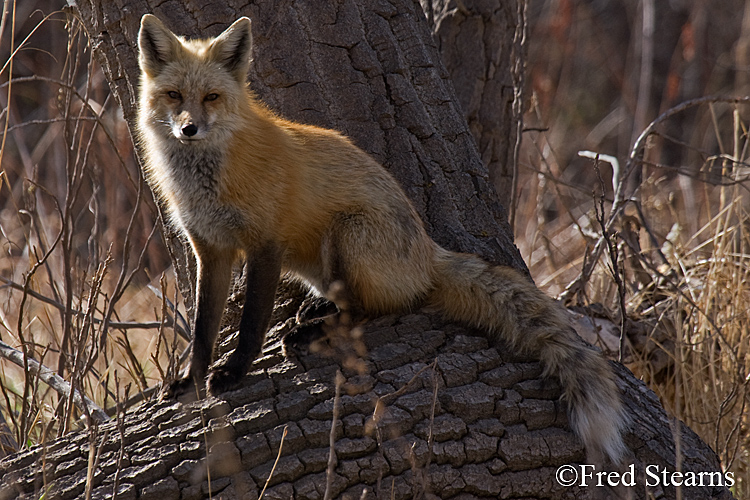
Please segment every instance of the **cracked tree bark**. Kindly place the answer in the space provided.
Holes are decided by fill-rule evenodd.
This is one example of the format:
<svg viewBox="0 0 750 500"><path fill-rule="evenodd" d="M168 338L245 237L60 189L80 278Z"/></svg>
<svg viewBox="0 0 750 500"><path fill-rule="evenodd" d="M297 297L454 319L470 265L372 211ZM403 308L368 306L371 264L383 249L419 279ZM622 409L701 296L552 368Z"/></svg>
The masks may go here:
<svg viewBox="0 0 750 500"><path fill-rule="evenodd" d="M678 493L674 486L647 485L646 466L657 472L681 470L684 475L712 472L722 475L715 455L688 427L667 417L654 394L622 367L618 367L619 385L633 423L627 438L636 486L616 489L589 480L588 486L563 486L554 478L559 466L583 463L584 448L567 427L558 385L542 378L539 363L488 347L485 339L423 313L399 317L388 316L369 322L363 337L368 354L356 370L328 358L313 355L293 360L284 359L278 341L289 325L273 328L261 358L238 390L188 405L170 401L148 403L126 415L121 431L113 421L97 427L94 439L84 430L0 461L0 500L50 498L59 500L84 499L90 443L95 441L98 454L92 482L93 499L112 498L122 448L117 490L119 499L177 500L222 499L256 500L267 479L266 499L323 499L329 453L329 435L334 428L336 464L330 483L332 499L451 498L465 500L482 498L599 499L603 498L730 499L729 489L719 486L685 487ZM332 425L336 370L345 373L336 423ZM676 466L673 436L678 437L682 453ZM295 307L279 304L278 316L289 314ZM280 447L280 459L271 474Z"/></svg>
<svg viewBox="0 0 750 500"><path fill-rule="evenodd" d="M512 226L514 218L518 154L520 145L524 95L524 75L527 44L526 2L522 0L488 1L420 0L438 43L442 59L449 73L468 124L478 146L479 152L501 201L508 210Z"/></svg>
<svg viewBox="0 0 750 500"><path fill-rule="evenodd" d="M279 303L265 350L240 390L186 406L171 402L151 402L128 414L121 429L111 422L91 431L75 433L0 462L0 500L19 498L83 498L87 476L92 478L95 498L110 498L118 468L117 497L153 499L256 498L269 475L286 425L288 434L265 498L323 498L336 369L346 374L339 421L334 423L338 463L331 481L334 498L369 498L586 498L611 497L618 492L592 486L563 488L554 478L558 466L583 461L583 447L568 429L557 386L542 378L539 363L488 347L485 340L425 313L371 321L363 337L369 355L354 365L316 356L286 361L280 353L279 338L286 330L297 303ZM435 239L448 248L478 253L490 260L524 269L468 128L419 6L409 0L328 3L314 2L191 2L136 0L80 0L73 5L90 36L91 44L129 123L133 123L137 76L136 37L140 17L148 11L157 14L178 34L214 36L240 15L252 17L255 45L251 84L265 102L287 117L342 130L385 165L402 182ZM633 422L627 441L639 486L626 489L637 499L660 493L666 498L731 498L726 487L648 487L643 472L647 464L684 472L721 471L714 453L681 423L668 420L654 395L623 368L618 366L619 384ZM95 442L100 452L96 467L88 472L88 442ZM171 240L178 270L187 268L177 239ZM675 438L682 455L675 457Z"/></svg>

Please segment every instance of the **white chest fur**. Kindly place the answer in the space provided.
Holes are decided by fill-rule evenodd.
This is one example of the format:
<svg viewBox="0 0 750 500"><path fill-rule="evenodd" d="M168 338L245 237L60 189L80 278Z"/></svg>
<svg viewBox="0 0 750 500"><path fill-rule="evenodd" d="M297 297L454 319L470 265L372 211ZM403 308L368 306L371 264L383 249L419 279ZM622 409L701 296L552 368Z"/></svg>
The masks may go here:
<svg viewBox="0 0 750 500"><path fill-rule="evenodd" d="M224 154L219 151L194 148L189 145L170 148L163 158L167 166L165 174L167 180L164 187L168 192L171 203L170 209L175 222L190 236L217 246L230 246L237 247L238 243L233 236L237 228L242 226L241 216L235 208L225 205L221 200L221 177L224 166Z"/></svg>

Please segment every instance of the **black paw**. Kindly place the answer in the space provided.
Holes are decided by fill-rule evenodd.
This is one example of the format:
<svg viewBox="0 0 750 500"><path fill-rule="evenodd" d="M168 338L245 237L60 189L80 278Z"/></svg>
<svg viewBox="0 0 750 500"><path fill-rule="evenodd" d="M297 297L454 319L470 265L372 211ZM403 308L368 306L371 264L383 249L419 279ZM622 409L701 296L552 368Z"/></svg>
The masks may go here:
<svg viewBox="0 0 750 500"><path fill-rule="evenodd" d="M319 318L297 326L284 336L283 341L283 349L285 356L306 356L310 351L311 345L317 341L325 338L326 334L323 328L326 322L326 318Z"/></svg>
<svg viewBox="0 0 750 500"><path fill-rule="evenodd" d="M162 390L161 397L164 399L174 399L184 403L195 401L202 398L204 395L204 389L201 384L197 385L192 377L184 377L186 378L179 379L171 383Z"/></svg>
<svg viewBox="0 0 750 500"><path fill-rule="evenodd" d="M323 297L308 297L301 304L296 316L297 323L301 325L316 319L337 314L339 313L339 308L331 301Z"/></svg>
<svg viewBox="0 0 750 500"><path fill-rule="evenodd" d="M237 387L244 376L244 373L228 368L225 366L218 366L210 371L207 381L207 390L208 394L215 396L229 391Z"/></svg>

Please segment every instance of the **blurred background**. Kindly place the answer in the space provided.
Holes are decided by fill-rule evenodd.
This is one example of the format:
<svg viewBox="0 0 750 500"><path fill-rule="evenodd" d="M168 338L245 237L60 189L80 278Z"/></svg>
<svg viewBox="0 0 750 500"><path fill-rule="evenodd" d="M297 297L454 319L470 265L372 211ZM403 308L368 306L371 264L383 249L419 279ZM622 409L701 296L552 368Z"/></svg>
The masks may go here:
<svg viewBox="0 0 750 500"><path fill-rule="evenodd" d="M747 388L750 296L748 287L747 146L748 103L725 98L747 96L750 77L750 1L742 0L528 0L527 108L520 154L514 227L516 240L537 284L593 322L607 320L626 327L625 363L655 390L671 413L687 422L719 453L724 464L746 485L748 455ZM79 25L63 12L61 0L6 1L0 31L0 133L0 340L47 365L105 409L157 384L174 369L175 354L183 344L173 326L170 301L180 310L169 258L156 227L156 209L138 170L129 133ZM73 405L13 363L0 358L0 429L6 429L5 447L21 447L63 433L76 423ZM617 358L617 342L604 338L597 344ZM633 161L627 161L642 132L651 126L652 133L640 144ZM612 210L618 188L624 203L616 214Z"/></svg>
<svg viewBox="0 0 750 500"><path fill-rule="evenodd" d="M548 276L561 273L563 265L577 258L570 253L572 244L565 230L592 206L592 189L599 187L592 161L578 155L581 150L615 156L623 168L637 138L650 122L677 104L704 96L747 96L750 71L750 3L740 0L716 2L683 0L630 2L601 0L583 1L529 1L530 32L527 79L530 101L524 124L527 129L520 158L522 177L541 175L539 182L519 182L520 192L527 205L518 210L516 238L537 280L546 275L554 294L568 281ZM721 168L714 156L732 152L735 108L744 120L748 106L727 106L719 102L687 109L665 121L648 143L647 165L630 180L629 195L640 185L640 198L656 211L676 210L685 216L681 235L694 235L710 215L705 180L712 186L720 182ZM612 199L612 168L607 161L600 165L608 190L604 195ZM555 251L543 251L535 245L539 238L546 239ZM555 189L547 189L545 182L553 178L559 182ZM664 238L673 225L657 228ZM545 225L544 236L536 234L539 224ZM572 251L582 259L580 247ZM665 214L665 221L673 219L672 214ZM744 168L739 161L731 167Z"/></svg>

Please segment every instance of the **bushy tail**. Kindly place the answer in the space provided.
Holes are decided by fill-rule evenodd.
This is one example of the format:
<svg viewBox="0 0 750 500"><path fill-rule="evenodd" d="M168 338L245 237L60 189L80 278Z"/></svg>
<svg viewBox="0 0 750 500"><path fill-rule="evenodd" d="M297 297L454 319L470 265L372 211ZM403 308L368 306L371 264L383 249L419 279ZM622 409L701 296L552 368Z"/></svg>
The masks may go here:
<svg viewBox="0 0 750 500"><path fill-rule="evenodd" d="M441 249L436 258L435 287L428 299L429 305L440 310L448 319L470 325L489 332L490 342L496 344L502 340L517 352L538 357L544 365L545 373L559 378L568 404L570 425L585 445L590 459L599 460L602 454L618 465L626 450L622 436L627 421L611 369L605 359L578 337L561 307L537 288L528 279L509 267L493 266L474 255L453 253Z"/></svg>

